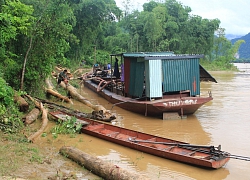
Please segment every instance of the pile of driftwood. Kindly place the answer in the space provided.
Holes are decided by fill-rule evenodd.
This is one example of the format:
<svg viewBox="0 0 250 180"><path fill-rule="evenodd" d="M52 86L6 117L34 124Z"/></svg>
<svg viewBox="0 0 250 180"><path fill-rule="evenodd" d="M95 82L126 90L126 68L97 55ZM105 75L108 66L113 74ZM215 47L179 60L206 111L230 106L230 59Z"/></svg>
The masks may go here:
<svg viewBox="0 0 250 180"><path fill-rule="evenodd" d="M27 112L29 108L29 104L27 103L26 99L33 102L35 106L23 119L25 125L29 125L38 119L39 115L42 114L42 123L39 130L33 134L27 137L30 142L34 142L36 138L40 136L45 130L47 126L48 122L48 114L49 110L59 110L67 112L79 114L80 113L87 118L95 119L100 120L106 121L110 121L117 118L107 110L101 105L94 105L89 101L85 98L80 95L74 87L69 84L65 84L64 82L60 82L60 86L67 90L68 94L71 98L68 97L69 96L64 96L59 93L54 89L53 85L49 79L46 79L46 85L45 92L67 103L73 104L71 97L72 98L92 108L93 112L89 114L76 111L73 110L58 104L37 98L34 98L28 95L26 95L23 97L15 95L15 100L19 105L21 111ZM72 147L62 147L60 150L61 154L66 154L70 158L78 163L88 169L95 174L105 179L118 179L122 180L137 179L146 179L146 178L136 173L132 173L125 170L115 165L102 160L96 157L94 157Z"/></svg>
<svg viewBox="0 0 250 180"><path fill-rule="evenodd" d="M71 159L84 167L93 173L105 179L114 180L118 179L123 180L134 180L132 179L141 180L147 180L147 178L135 172L130 172L118 166L107 161L104 161L99 158L95 157L77 149L73 147L65 147L65 146L60 149L60 153L65 156ZM78 115L80 113L87 118L93 118L93 113L89 114L84 114L80 112L75 111L66 107L44 100L32 97L26 94L24 98L20 96L15 96L15 98L23 112L25 112L29 109L29 105L25 99L27 99L31 101L35 104L35 108L28 113L24 118L24 123L27 125L34 123L42 111L42 124L39 130L33 134L28 137L29 142L34 142L36 138L40 136L44 132L46 127L48 123L48 112L50 109L63 111L71 113L75 113Z"/></svg>
<svg viewBox="0 0 250 180"><path fill-rule="evenodd" d="M67 96L63 96L61 95L56 91L55 91L53 86L50 80L48 78L46 81L47 88L45 89L47 94L53 95L53 96L58 98L66 102L72 103L71 99L70 98L74 99L80 102L93 109L94 113L98 119L99 120L101 120L103 118L109 119L110 118L114 118L112 114L106 109L101 105L96 105L92 104L89 100L85 98L80 94L78 93L76 88L74 87L69 83L66 84L62 81L59 85L67 91ZM77 69L72 75L69 71L67 77L68 75L69 79L74 79L74 74L82 74L83 70L81 69ZM56 70L60 72L61 70L62 72L64 68L60 67L56 67ZM52 74L53 77L57 77L56 74L58 73L54 72ZM80 78L75 78L78 79Z"/></svg>
<svg viewBox="0 0 250 180"><path fill-rule="evenodd" d="M114 119L117 118L107 110L101 105L95 105L93 104L88 100L79 94L75 88L69 83L65 84L63 80L59 85L63 88L68 92L68 96L64 96L57 92L58 91L54 88L53 84L49 78L45 80L46 87L44 88L47 95L51 95L67 103L73 104L72 99L76 100L80 102L93 109L93 112L89 114L86 114L86 117L89 118L109 122ZM59 108L59 105L56 104L45 100L43 100L26 95L25 97L32 101L35 105L35 108L33 109L29 112L27 114L23 119L23 120L26 126L32 123L37 119L40 114L42 114L42 124L39 130L28 138L28 140L33 142L35 139L37 137L44 131L47 125L48 121L48 108L44 107L44 105L49 106L54 108ZM29 108L29 105L25 99L25 98L17 95L16 94L14 98L16 103L18 103L21 112L27 112ZM62 71L63 69L59 67L55 67L57 71ZM51 76L57 78L56 72L53 72ZM70 110L66 108L61 106L60 108L64 108L64 112ZM73 78L73 74L68 74L68 77Z"/></svg>

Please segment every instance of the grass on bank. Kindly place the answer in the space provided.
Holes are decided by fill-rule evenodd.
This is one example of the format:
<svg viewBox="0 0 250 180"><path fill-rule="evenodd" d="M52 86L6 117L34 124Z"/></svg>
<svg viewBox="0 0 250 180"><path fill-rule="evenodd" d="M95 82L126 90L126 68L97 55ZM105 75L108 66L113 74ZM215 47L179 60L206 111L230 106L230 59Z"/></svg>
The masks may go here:
<svg viewBox="0 0 250 180"><path fill-rule="evenodd" d="M18 134L4 134L1 130L0 132L1 139L0 144L0 155L1 153L0 160L0 176L13 176L13 174L12 173L17 171L20 167L22 167L27 163L33 163L31 162L41 163L43 162L43 158L40 153L38 148L34 146L34 144L29 143L24 135Z"/></svg>

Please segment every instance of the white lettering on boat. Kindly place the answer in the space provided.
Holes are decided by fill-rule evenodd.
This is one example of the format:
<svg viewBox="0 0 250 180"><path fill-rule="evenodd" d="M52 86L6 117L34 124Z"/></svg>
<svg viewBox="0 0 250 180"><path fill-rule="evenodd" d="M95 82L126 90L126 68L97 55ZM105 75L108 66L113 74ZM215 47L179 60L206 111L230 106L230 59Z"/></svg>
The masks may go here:
<svg viewBox="0 0 250 180"><path fill-rule="evenodd" d="M164 102L163 105L167 107L168 106L177 106L188 105L197 104L197 99L193 100L184 100L172 101Z"/></svg>

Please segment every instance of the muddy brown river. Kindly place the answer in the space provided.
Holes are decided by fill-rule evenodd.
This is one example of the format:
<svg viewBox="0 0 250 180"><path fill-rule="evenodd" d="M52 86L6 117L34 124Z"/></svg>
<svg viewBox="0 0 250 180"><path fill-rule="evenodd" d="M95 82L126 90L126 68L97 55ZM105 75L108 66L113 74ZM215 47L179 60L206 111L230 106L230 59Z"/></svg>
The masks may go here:
<svg viewBox="0 0 250 180"><path fill-rule="evenodd" d="M202 95L207 96L209 90L212 92L213 100L200 108L195 114L187 117L187 119L173 120L163 120L151 117L147 117L129 112L118 107L113 107L112 112L116 113L118 117L115 125L155 135L199 145L221 145L223 150L235 154L250 157L250 64L235 64L240 68L241 72L210 72L219 83L201 83L201 89ZM216 170L209 170L169 160L147 154L105 141L85 134L81 134L76 137L65 140L57 140L52 144L59 149L62 145L61 141L65 145L72 145L80 149L85 152L115 164L130 171L140 173L153 180L166 180L170 179L181 180L189 180L193 179L204 180L236 180L234 179L246 180L250 180L250 162L235 159L231 159L224 167ZM82 95L89 99L92 103L101 104L107 109L111 109L112 105L102 98L98 96L88 89L83 87L81 90ZM75 102L72 108L80 110L86 110L86 107L79 103Z"/></svg>

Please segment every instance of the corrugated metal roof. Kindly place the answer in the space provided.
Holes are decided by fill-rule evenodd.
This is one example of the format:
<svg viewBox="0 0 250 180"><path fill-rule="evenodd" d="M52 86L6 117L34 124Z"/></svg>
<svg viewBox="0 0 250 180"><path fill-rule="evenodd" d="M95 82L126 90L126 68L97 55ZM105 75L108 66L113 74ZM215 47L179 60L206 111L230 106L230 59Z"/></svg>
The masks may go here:
<svg viewBox="0 0 250 180"><path fill-rule="evenodd" d="M200 81L209 81L217 83L216 79L211 75L200 65L199 64L200 74Z"/></svg>
<svg viewBox="0 0 250 180"><path fill-rule="evenodd" d="M181 59L192 59L203 58L204 56L205 55L195 54L179 54L177 55L170 51L168 52L146 52L128 53L123 53L123 56L126 57L143 58L145 59L143 60L151 60L168 59L178 60Z"/></svg>
<svg viewBox="0 0 250 180"><path fill-rule="evenodd" d="M123 53L123 56L126 57L137 57L135 58L142 57L142 58L149 57L155 57L174 56L174 53L170 51L168 52L144 52L128 53Z"/></svg>
<svg viewBox="0 0 250 180"><path fill-rule="evenodd" d="M167 60L181 60L179 59L183 60L196 59L202 58L205 56L203 55L191 55L183 54L181 55L176 55L160 56L148 56L143 58L146 60L156 60L160 59Z"/></svg>

